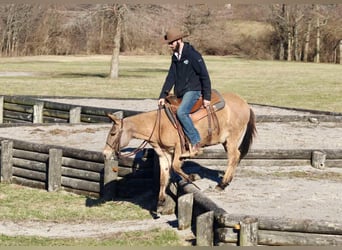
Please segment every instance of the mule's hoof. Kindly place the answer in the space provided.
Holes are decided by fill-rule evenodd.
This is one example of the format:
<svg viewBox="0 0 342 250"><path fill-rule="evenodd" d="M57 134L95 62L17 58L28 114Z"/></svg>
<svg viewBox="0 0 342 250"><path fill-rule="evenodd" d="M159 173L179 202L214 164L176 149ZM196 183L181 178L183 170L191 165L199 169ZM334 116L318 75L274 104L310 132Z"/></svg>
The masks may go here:
<svg viewBox="0 0 342 250"><path fill-rule="evenodd" d="M215 188L216 191L224 191L224 189L230 184L225 184L222 183L218 184Z"/></svg>

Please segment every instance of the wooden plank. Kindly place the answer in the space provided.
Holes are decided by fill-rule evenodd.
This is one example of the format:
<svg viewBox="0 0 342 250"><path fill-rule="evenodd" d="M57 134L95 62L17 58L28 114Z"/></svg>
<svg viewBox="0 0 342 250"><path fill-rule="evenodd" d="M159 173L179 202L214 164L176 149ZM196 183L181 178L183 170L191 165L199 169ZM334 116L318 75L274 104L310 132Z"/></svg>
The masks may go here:
<svg viewBox="0 0 342 250"><path fill-rule="evenodd" d="M43 116L43 123L68 123L68 120L66 119L61 119L54 117L49 117Z"/></svg>
<svg viewBox="0 0 342 250"><path fill-rule="evenodd" d="M25 124L29 124L33 123L31 121L27 121L15 119L9 118L4 117L3 119L3 123L5 123L10 124L8 123L15 124L19 124L17 123Z"/></svg>
<svg viewBox="0 0 342 250"><path fill-rule="evenodd" d="M35 161L42 162L46 163L49 157L48 154L45 154L28 151L17 149L13 149L13 157L18 158L29 160L33 160Z"/></svg>
<svg viewBox="0 0 342 250"><path fill-rule="evenodd" d="M1 182L10 183L13 173L13 141L8 140L5 140L1 141L1 150L0 169L0 175L1 179L0 180Z"/></svg>
<svg viewBox="0 0 342 250"><path fill-rule="evenodd" d="M62 165L66 167L70 167L82 170L84 170L96 172L100 172L102 171L104 167L104 163L101 163L88 161L76 159L72 158L64 157L62 159Z"/></svg>
<svg viewBox="0 0 342 250"><path fill-rule="evenodd" d="M100 183L96 182L82 180L68 177L62 176L61 181L62 187L66 187L74 189L87 191L89 192L100 193Z"/></svg>
<svg viewBox="0 0 342 250"><path fill-rule="evenodd" d="M257 242L261 245L276 246L342 246L342 236L340 235L315 234L310 233L290 232L284 232L264 230L259 230L258 235L259 241Z"/></svg>
<svg viewBox="0 0 342 250"><path fill-rule="evenodd" d="M62 156L63 154L61 149L51 148L50 147L49 151L48 176L47 180L48 182L47 187L48 191L56 191L60 189L61 187L61 176Z"/></svg>
<svg viewBox="0 0 342 250"><path fill-rule="evenodd" d="M36 99L31 97L21 96L5 96L4 98L4 102L20 104L33 106L36 103Z"/></svg>
<svg viewBox="0 0 342 250"><path fill-rule="evenodd" d="M68 120L69 118L69 111L63 111L50 109L44 108L43 111L43 116L45 117L49 117L63 119Z"/></svg>
<svg viewBox="0 0 342 250"><path fill-rule="evenodd" d="M274 217L258 216L259 224L259 229L262 230L287 231L292 232L301 232L323 234L327 234L342 235L342 223L338 222L327 221L323 221L304 219L294 219L279 217ZM223 213L218 220L219 227L233 227L247 215L242 215Z"/></svg>
<svg viewBox="0 0 342 250"><path fill-rule="evenodd" d="M191 227L192 216L193 206L193 202L194 196L193 198L193 193L188 193L179 197L178 200L177 207L178 205L178 228L179 230L183 230L188 228Z"/></svg>
<svg viewBox="0 0 342 250"><path fill-rule="evenodd" d="M20 168L13 166L13 176L16 176L21 177L27 179L41 181L45 182L47 178L46 177L46 173L42 172L36 171Z"/></svg>
<svg viewBox="0 0 342 250"><path fill-rule="evenodd" d="M28 122L32 122L33 120L33 114L28 113L24 113L15 111L12 111L4 110L4 118L19 120L27 121Z"/></svg>
<svg viewBox="0 0 342 250"><path fill-rule="evenodd" d="M15 166L19 168L23 168L29 170L37 171L46 173L47 169L47 165L46 163L29 160L17 158L13 158L13 166Z"/></svg>
<svg viewBox="0 0 342 250"><path fill-rule="evenodd" d="M106 116L97 116L93 115L81 114L81 122L90 123L109 123L112 121Z"/></svg>
<svg viewBox="0 0 342 250"><path fill-rule="evenodd" d="M214 231L213 233L214 225L214 211L210 211L197 216L196 221L196 245L199 246L213 246L214 244Z"/></svg>
<svg viewBox="0 0 342 250"><path fill-rule="evenodd" d="M83 171L85 170L76 169L62 166L61 172L62 176L74 178L79 179L94 181L100 182L101 180L101 173L99 172Z"/></svg>
<svg viewBox="0 0 342 250"><path fill-rule="evenodd" d="M33 106L21 105L20 105L13 103L4 103L3 107L5 111L6 110L11 111L15 111L23 113L28 113L33 114Z"/></svg>
<svg viewBox="0 0 342 250"><path fill-rule="evenodd" d="M31 180L26 178L22 178L18 176L13 176L12 179L12 183L29 187L41 189L45 189L46 187L46 185L45 181L41 182L43 181Z"/></svg>
<svg viewBox="0 0 342 250"><path fill-rule="evenodd" d="M258 244L258 219L253 217L247 217L240 221L239 246L257 246Z"/></svg>
<svg viewBox="0 0 342 250"><path fill-rule="evenodd" d="M217 238L219 242L228 243L238 243L238 230L234 229L236 228L228 227L224 227L222 228L217 228L215 232Z"/></svg>

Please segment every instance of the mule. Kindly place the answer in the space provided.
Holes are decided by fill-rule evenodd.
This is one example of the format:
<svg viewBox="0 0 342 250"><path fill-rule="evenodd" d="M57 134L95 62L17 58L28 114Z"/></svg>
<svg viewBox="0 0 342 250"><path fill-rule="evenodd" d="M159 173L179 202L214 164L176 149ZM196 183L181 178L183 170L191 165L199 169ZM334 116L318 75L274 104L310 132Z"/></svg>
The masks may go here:
<svg viewBox="0 0 342 250"><path fill-rule="evenodd" d="M166 190L170 177L170 169L172 168L179 176L188 181L192 181L192 177L184 172L181 167L184 159L179 158L182 152L181 147L181 141L177 130L172 124L164 111L159 109L127 117L122 119L114 115L108 114L109 118L113 121L113 125L109 132L103 152L105 159L113 157L113 154L120 154L120 150L128 145L131 139L140 139L145 141L150 144L159 158L160 168L160 188L158 198L158 207L162 207L165 202L166 196ZM219 127L208 137L208 119L201 119L193 123L199 132L202 139L200 143L203 147L218 144L222 144L227 153L228 163L223 177L216 187L217 190L224 190L227 185L232 181L236 168L242 158L247 154L256 134L255 114L247 102L237 95L233 93L226 93L221 95L225 101L225 106L216 112L217 120Z"/></svg>

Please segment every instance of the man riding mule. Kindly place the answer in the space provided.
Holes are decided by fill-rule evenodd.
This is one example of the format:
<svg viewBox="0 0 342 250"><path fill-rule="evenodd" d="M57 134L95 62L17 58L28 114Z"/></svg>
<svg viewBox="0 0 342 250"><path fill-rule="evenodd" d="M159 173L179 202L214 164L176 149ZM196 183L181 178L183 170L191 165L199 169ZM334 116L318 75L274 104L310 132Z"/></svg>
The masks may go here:
<svg viewBox="0 0 342 250"><path fill-rule="evenodd" d="M179 98L183 98L176 112L177 117L182 127L187 138L190 142L189 151L182 154L181 157L185 158L194 156L202 153L200 142L201 142L201 138L189 115L191 110L196 102L203 96L203 106L207 108L210 104L211 96L211 81L204 61L202 57L190 44L183 41L183 38L187 36L183 34L180 29L173 28L168 31L164 37L165 41L173 51L171 66L160 94L158 103L162 106L165 104L165 98L174 86L174 94Z"/></svg>
<svg viewBox="0 0 342 250"><path fill-rule="evenodd" d="M166 199L166 189L169 182L171 169L181 177L189 182L193 181L193 176L186 173L181 169L184 157L191 157L200 153L200 145L206 146L222 144L227 154L228 164L223 177L215 189L222 190L232 181L235 170L241 159L247 154L256 133L255 116L253 111L245 100L233 93L218 94L217 91L211 90L210 80L201 56L186 44L182 42L182 33L170 30L164 38L172 49L182 45L184 49L173 52L182 53L180 63L174 54L170 69L158 101L159 109L123 118L112 115L108 115L113 122L113 126L109 132L103 153L106 160L115 154L122 157L120 150L128 145L133 138L144 140L143 145L150 144L159 158L160 176L160 186L157 211L162 210ZM176 97L182 97L180 104L176 109L178 120L182 119L179 114L183 113L183 116L190 119L183 124L184 131L191 143L190 150L183 155L183 145L179 131L170 117L165 100L173 85ZM178 83L174 74L178 74L179 70L187 72L184 83ZM201 110L191 113L193 106L202 97ZM187 133L187 128L195 127L192 135ZM179 111L182 107L183 102L183 111Z"/></svg>
<svg viewBox="0 0 342 250"><path fill-rule="evenodd" d="M159 158L160 176L160 188L158 198L158 206L157 211L162 211L166 198L166 189L169 182L171 169L181 177L190 182L193 180L191 175L188 175L181 170L183 158L181 158L182 148L177 129L173 125L166 113L164 109L159 109L123 118L117 117L114 115L107 115L113 120L113 126L109 132L103 154L106 159L112 158L113 154L125 156L120 153L120 149L126 147L133 138L143 140L151 145ZM250 147L256 132L254 112L246 102L238 96L232 93L226 93L221 95L224 101L224 107L216 111L217 123L219 128L210 136L208 136L208 119L198 119L194 124L198 131L201 137L201 145L211 145L222 144L227 154L228 161L227 168L221 181L215 189L222 190L232 181L235 170L239 162L247 153Z"/></svg>

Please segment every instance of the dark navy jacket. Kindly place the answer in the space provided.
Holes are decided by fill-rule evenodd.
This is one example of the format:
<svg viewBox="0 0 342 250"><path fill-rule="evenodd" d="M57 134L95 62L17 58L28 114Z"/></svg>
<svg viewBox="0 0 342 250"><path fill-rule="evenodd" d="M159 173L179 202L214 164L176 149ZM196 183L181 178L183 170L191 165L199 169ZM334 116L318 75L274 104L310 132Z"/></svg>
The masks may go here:
<svg viewBox="0 0 342 250"><path fill-rule="evenodd" d="M189 43L184 43L181 58L180 60L173 54L170 68L164 84L160 94L160 98L165 98L174 86L174 93L177 97L181 98L187 91L202 91L203 98L210 101L211 99L211 83L209 75L204 61L200 53L195 50Z"/></svg>

